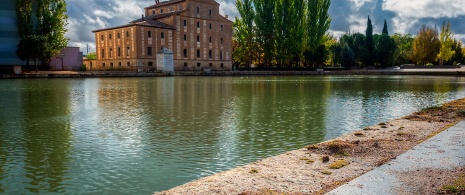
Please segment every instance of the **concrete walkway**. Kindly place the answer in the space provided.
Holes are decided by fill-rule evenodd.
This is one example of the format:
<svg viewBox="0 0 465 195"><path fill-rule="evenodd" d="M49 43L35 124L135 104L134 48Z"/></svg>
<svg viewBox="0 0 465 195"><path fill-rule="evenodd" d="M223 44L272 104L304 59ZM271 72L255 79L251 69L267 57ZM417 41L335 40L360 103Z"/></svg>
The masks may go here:
<svg viewBox="0 0 465 195"><path fill-rule="evenodd" d="M399 178L415 171L428 169L441 170L449 170L465 166L465 120L429 139L384 165L377 168L343 185L328 193L331 195L344 195L349 194L353 195L370 194L382 194L384 195L397 194L398 189L403 189L402 191L409 191L415 194L415 186L402 182Z"/></svg>

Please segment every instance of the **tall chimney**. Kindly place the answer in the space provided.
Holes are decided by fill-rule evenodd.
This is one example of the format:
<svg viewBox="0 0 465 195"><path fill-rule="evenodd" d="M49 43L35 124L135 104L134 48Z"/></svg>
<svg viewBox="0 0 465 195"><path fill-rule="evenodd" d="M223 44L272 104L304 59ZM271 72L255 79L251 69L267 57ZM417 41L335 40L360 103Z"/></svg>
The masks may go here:
<svg viewBox="0 0 465 195"><path fill-rule="evenodd" d="M159 0L155 0L155 3L158 4L159 4L160 1Z"/></svg>

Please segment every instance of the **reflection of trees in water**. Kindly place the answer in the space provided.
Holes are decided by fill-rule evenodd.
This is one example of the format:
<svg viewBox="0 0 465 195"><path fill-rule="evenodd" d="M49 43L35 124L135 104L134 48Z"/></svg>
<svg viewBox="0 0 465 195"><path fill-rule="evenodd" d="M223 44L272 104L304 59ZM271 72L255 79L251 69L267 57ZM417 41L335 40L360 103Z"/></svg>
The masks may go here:
<svg viewBox="0 0 465 195"><path fill-rule="evenodd" d="M258 156L269 155L264 153L277 153L300 147L313 142L318 142L324 139L325 133L324 125L325 123L325 100L328 94L329 89L326 82L316 82L308 81L308 77L304 78L296 77L255 77L244 83L235 84L233 88L235 94L234 99L236 109L235 113L238 131L240 131L240 143L241 151L253 153Z"/></svg>
<svg viewBox="0 0 465 195"><path fill-rule="evenodd" d="M24 169L26 170L26 177L29 178L29 186L26 187L29 191L35 193L58 192L65 192L65 187L61 185L64 180L64 176L67 172L71 142L71 134L69 116L69 90L66 82L56 80L42 81L38 84L31 82L29 88L22 93L22 110L25 117L24 135L26 152Z"/></svg>

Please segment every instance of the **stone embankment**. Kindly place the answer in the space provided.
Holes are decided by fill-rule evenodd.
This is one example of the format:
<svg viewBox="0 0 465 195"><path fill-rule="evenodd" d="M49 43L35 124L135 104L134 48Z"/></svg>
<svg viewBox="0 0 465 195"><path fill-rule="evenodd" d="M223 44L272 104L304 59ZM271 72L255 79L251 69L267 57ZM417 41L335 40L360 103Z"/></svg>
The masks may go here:
<svg viewBox="0 0 465 195"><path fill-rule="evenodd" d="M338 138L285 153L280 155L265 159L240 167L197 180L169 190L155 193L159 195L182 194L318 194L323 194L330 191L343 184L384 164L388 163L393 159L417 145L465 119L465 99L461 99L436 107L429 108L402 118L364 128ZM451 173L450 177L441 174L441 181L435 178L431 180L447 183L456 179ZM438 183L434 183L429 186L432 194L441 188ZM419 170L414 174L425 175L432 174L427 170ZM465 174L464 169L460 169Z"/></svg>
<svg viewBox="0 0 465 195"><path fill-rule="evenodd" d="M156 72L135 72L113 71L50 71L28 72L21 74L0 74L0 78L76 78L121 77L151 77L174 76L269 76L274 75L278 76L281 75L325 75L420 75L443 76L465 76L465 67L460 68L448 69L441 69L437 68L433 69L397 69L375 70L360 69L356 70L321 71L213 71L209 72L199 71L179 71L172 74L167 74Z"/></svg>

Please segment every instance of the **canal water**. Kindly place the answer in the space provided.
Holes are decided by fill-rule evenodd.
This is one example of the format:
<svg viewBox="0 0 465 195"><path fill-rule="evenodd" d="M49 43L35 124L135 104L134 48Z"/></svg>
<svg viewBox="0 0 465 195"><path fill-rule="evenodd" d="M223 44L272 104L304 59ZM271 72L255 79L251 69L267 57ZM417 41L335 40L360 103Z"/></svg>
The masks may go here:
<svg viewBox="0 0 465 195"><path fill-rule="evenodd" d="M158 78L112 78L0 80L0 193L11 194L52 194L56 193L73 194L148 194L167 189L225 170L342 135L366 126L400 117L421 109L465 97L465 78L448 77L392 76L292 76L288 77L180 77Z"/></svg>

